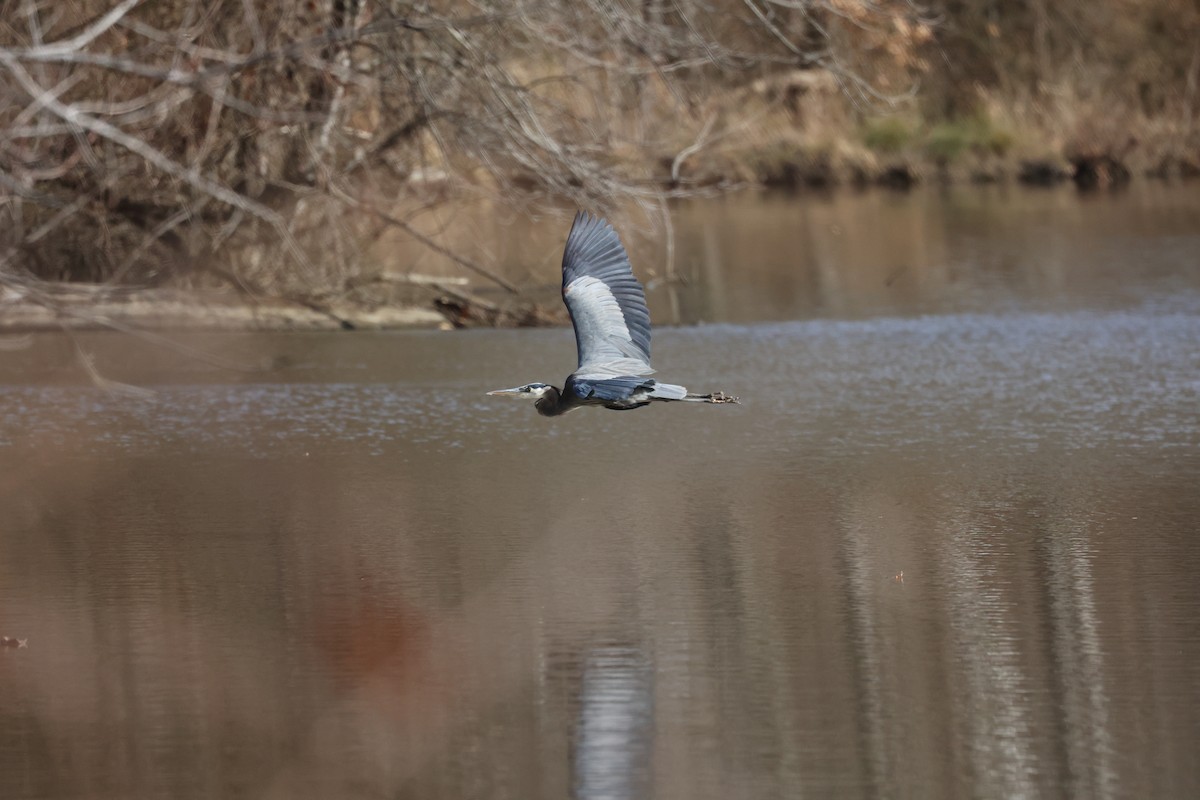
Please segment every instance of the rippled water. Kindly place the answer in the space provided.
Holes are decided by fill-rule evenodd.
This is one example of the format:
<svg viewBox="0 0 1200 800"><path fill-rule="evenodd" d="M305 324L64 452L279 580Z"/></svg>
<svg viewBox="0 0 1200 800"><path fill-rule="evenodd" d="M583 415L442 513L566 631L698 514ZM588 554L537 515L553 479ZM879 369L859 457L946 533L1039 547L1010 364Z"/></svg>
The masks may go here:
<svg viewBox="0 0 1200 800"><path fill-rule="evenodd" d="M975 290L930 288L917 306L850 299L783 320L660 329L654 352L663 379L744 395L741 407L657 407L624 414L586 410L553 421L482 392L526 380L560 380L573 364L570 334L560 330L192 337L188 343L260 371L221 370L111 334L80 337L104 375L155 389L149 399L88 387L67 340L42 335L0 358L0 634L26 643L0 648L0 763L5 797L767 798L772 797L1188 797L1200 792L1200 580L1200 276L1178 259L1178 232L1146 233L1119 293L1062 285L1070 301L1018 293L994 312L975 307ZM709 302L702 282L675 298L681 312ZM672 303L662 287L652 295L658 314Z"/></svg>

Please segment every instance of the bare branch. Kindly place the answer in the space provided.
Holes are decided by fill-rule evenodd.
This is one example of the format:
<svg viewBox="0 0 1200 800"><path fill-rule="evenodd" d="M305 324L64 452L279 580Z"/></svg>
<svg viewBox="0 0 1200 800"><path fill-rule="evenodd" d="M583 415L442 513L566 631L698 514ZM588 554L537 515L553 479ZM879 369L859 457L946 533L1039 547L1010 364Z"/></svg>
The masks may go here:
<svg viewBox="0 0 1200 800"><path fill-rule="evenodd" d="M36 52L40 58L53 58L80 51L105 32L111 28L134 7L142 0L123 0L118 5L83 31L71 39L49 44L44 44L31 49L30 53Z"/></svg>
<svg viewBox="0 0 1200 800"><path fill-rule="evenodd" d="M515 294L519 293L517 287L490 270L463 257L444 247L418 231L406 222L369 205L358 204L388 224L404 230L407 234L428 248L450 259L461 266L484 277L505 289L509 292Z"/></svg>
<svg viewBox="0 0 1200 800"><path fill-rule="evenodd" d="M276 212L219 184L196 171L179 164L141 140L106 122L84 113L74 107L61 103L40 87L11 54L0 50L0 61L13 75L34 100L65 121L103 137L131 151L168 174L227 204L261 219L275 229L298 263L311 270L309 260L291 235L283 218Z"/></svg>
<svg viewBox="0 0 1200 800"><path fill-rule="evenodd" d="M692 145L680 151L673 160L670 173L672 182L676 184L679 180L679 172L683 162L691 155L701 150L706 144L710 132L716 120L716 115L710 115L703 126Z"/></svg>
<svg viewBox="0 0 1200 800"><path fill-rule="evenodd" d="M730 134L794 123L788 111L759 104L732 112L750 82L785 71L825 69L865 103L888 102L899 81L878 84L855 69L857 43L869 40L881 51L895 49L884 37L916 14L906 0L845 3L825 0L690 0L619 4L601 0L474 0L465 4L380 2L308 3L303 0L142 3L125 0L83 0L55 6L52 22L40 0L20 0L27 21L0 46L0 91L8 102L0 120L0 202L15 224L0 230L2 262L41 277L194 287L226 282L254 295L311 298L342 290L364 275L370 241L389 226L512 294L519 289L491 266L466 257L451 236L414 223L415 210L472 196L528 212L573 205L602 211L631 207L672 232L666 201L734 185L742 171L721 161L746 138ZM703 159L705 181L685 177ZM381 268L395 274L412 265L384 263Z"/></svg>

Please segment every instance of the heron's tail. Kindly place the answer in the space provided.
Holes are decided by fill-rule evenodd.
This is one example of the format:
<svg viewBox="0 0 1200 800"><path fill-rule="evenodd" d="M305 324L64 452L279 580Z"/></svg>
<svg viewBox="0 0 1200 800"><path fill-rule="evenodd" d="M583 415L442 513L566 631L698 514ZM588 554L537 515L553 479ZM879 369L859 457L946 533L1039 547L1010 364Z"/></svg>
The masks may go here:
<svg viewBox="0 0 1200 800"><path fill-rule="evenodd" d="M662 401L676 401L718 403L740 403L739 398L727 395L722 392L717 392L706 394L689 393L685 387L676 385L655 382L651 389L651 399Z"/></svg>

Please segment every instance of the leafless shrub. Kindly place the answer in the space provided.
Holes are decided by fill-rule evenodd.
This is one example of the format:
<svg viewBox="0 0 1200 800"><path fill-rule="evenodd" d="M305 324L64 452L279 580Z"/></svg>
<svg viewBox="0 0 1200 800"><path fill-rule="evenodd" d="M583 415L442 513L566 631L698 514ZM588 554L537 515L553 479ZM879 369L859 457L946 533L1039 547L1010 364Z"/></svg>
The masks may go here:
<svg viewBox="0 0 1200 800"><path fill-rule="evenodd" d="M9 0L0 8L0 186L5 220L0 235L0 279L10 292L37 297L38 281L65 280L146 286L230 283L249 293L314 296L358 278L361 246L397 226L426 245L445 248L411 221L414 209L470 193L533 207L558 204L603 208L631 200L651 204L688 189L678 165L733 124L702 109L704 97L777 71L827 69L850 94L869 99L913 70L906 56L922 23L917 9L904 0L644 0L538 0L411 3L394 0L166 0L155 2ZM892 56L867 69L865 56L884 49ZM463 266L493 278L487 266L458 258Z"/></svg>

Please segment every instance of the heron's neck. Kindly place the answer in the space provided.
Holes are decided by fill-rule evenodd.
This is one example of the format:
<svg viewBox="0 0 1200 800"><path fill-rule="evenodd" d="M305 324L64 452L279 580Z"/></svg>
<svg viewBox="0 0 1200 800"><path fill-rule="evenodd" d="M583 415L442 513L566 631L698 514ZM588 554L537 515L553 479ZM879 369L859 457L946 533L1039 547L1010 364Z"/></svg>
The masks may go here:
<svg viewBox="0 0 1200 800"><path fill-rule="evenodd" d="M564 413L569 409L561 401L561 393L556 387L551 387L536 401L535 406L539 414L546 416L556 416Z"/></svg>

